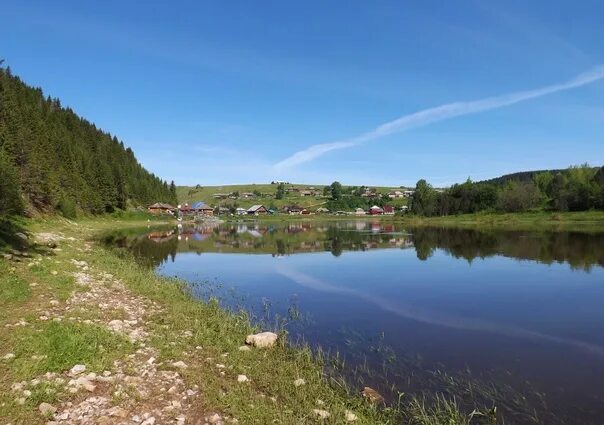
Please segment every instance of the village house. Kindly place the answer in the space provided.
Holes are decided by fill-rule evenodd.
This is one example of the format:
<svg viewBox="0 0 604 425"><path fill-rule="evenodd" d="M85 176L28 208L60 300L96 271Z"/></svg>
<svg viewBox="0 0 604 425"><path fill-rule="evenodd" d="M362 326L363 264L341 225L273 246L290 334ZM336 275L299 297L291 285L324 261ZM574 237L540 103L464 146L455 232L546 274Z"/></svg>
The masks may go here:
<svg viewBox="0 0 604 425"><path fill-rule="evenodd" d="M230 195L231 194L225 193L217 193L213 194L213 196L215 199L227 199Z"/></svg>
<svg viewBox="0 0 604 425"><path fill-rule="evenodd" d="M366 211L364 209L360 208L356 208L353 214L358 216L362 215L366 215Z"/></svg>
<svg viewBox="0 0 604 425"><path fill-rule="evenodd" d="M329 213L330 211L330 210L324 207L318 207L316 211L317 214L322 214Z"/></svg>
<svg viewBox="0 0 604 425"><path fill-rule="evenodd" d="M361 197L368 198L378 197L377 196L377 190L374 188L365 188L364 193L361 194Z"/></svg>
<svg viewBox="0 0 604 425"><path fill-rule="evenodd" d="M264 215L268 214L268 210L262 205L254 205L248 209L247 212L248 215Z"/></svg>
<svg viewBox="0 0 604 425"><path fill-rule="evenodd" d="M284 212L291 215L297 215L301 214L304 209L304 208L301 207L296 205L291 205L289 206L285 206L283 209Z"/></svg>
<svg viewBox="0 0 604 425"><path fill-rule="evenodd" d="M397 190L393 191L390 191L387 196L391 199L404 198L405 196L404 192Z"/></svg>
<svg viewBox="0 0 604 425"><path fill-rule="evenodd" d="M180 205L179 203L178 208L179 214L185 216L187 215L191 215L193 213L191 208L189 204L187 203Z"/></svg>
<svg viewBox="0 0 604 425"><path fill-rule="evenodd" d="M237 209L236 207L235 214L238 215L245 215L247 214L247 210L243 208L239 207Z"/></svg>
<svg viewBox="0 0 604 425"><path fill-rule="evenodd" d="M240 197L246 199L255 197L254 193L248 192L244 192L240 194Z"/></svg>
<svg viewBox="0 0 604 425"><path fill-rule="evenodd" d="M382 215L384 214L384 210L380 207L375 205L369 209L369 214L372 215Z"/></svg>
<svg viewBox="0 0 604 425"><path fill-rule="evenodd" d="M395 209L393 206L389 205L384 205L383 210L384 215L394 215L395 213Z"/></svg>
<svg viewBox="0 0 604 425"><path fill-rule="evenodd" d="M196 215L201 215L212 216L213 214L213 208L201 201L199 201L194 203L190 206L192 213Z"/></svg>
<svg viewBox="0 0 604 425"><path fill-rule="evenodd" d="M173 214L173 210L176 208L169 204L165 203L156 203L154 204L153 204L148 207L148 211L149 213L158 215L159 214Z"/></svg>

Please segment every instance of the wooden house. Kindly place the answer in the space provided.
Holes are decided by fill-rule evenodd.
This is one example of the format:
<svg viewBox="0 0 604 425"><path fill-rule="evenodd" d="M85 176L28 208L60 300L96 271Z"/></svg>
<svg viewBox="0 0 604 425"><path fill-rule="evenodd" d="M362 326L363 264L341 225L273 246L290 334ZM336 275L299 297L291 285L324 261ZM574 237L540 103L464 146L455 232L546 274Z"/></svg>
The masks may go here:
<svg viewBox="0 0 604 425"><path fill-rule="evenodd" d="M248 209L247 212L248 215L264 215L268 214L268 212L267 208L262 205L254 205Z"/></svg>
<svg viewBox="0 0 604 425"><path fill-rule="evenodd" d="M156 203L149 206L148 207L148 212L152 214L157 214L155 215L170 213L168 214L173 214L173 210L176 208L169 204L163 203Z"/></svg>

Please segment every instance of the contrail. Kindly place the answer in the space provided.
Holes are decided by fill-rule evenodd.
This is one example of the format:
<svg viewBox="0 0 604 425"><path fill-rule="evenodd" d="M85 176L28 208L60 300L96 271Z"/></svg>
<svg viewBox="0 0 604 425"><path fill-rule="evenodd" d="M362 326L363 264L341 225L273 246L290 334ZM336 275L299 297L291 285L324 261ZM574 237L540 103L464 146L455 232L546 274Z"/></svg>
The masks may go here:
<svg viewBox="0 0 604 425"><path fill-rule="evenodd" d="M370 131L349 139L321 144L316 144L295 153L289 157L275 164L275 168L287 168L313 160L331 151L353 147L395 133L441 121L455 117L477 113L515 104L524 101L586 85L604 78L604 65L600 65L587 72L582 73L568 81L536 89L524 91L472 101L450 103L416 112L383 124Z"/></svg>

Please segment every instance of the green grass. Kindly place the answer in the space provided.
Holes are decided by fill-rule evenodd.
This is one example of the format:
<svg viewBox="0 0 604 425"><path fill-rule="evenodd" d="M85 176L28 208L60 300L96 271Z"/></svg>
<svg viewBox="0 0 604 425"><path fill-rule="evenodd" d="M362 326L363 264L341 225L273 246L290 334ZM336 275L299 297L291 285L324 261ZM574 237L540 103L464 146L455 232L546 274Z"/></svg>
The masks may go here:
<svg viewBox="0 0 604 425"><path fill-rule="evenodd" d="M533 211L535 212L511 213L501 213L485 212L453 216L433 217L419 217L410 215L396 216L391 219L415 225L421 225L455 227L499 227L520 230L540 229L585 230L604 230L604 211L562 212Z"/></svg>
<svg viewBox="0 0 604 425"><path fill-rule="evenodd" d="M8 262L4 262L0 259L0 276L4 276L0 280L0 308L0 319L2 319L4 314L6 314L8 305L11 304L21 303L28 299L31 295L31 291L29 285L22 279L10 271L11 267Z"/></svg>
<svg viewBox="0 0 604 425"><path fill-rule="evenodd" d="M58 322L42 323L32 329L27 328L19 332L19 340L14 342L16 357L12 365L12 369L17 379L31 379L36 376L48 372L63 372L68 370L76 364L85 364L88 371L101 372L110 367L113 361L132 349L131 342L99 326L88 324L72 323L64 321ZM40 358L35 362L31 362L32 355Z"/></svg>

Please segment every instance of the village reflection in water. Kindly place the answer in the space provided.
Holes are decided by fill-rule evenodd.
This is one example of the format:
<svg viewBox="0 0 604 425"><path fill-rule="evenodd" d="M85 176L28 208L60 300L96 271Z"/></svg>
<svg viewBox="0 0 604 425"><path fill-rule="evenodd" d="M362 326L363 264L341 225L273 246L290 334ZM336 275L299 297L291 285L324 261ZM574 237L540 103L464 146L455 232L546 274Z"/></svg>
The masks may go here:
<svg viewBox="0 0 604 425"><path fill-rule="evenodd" d="M179 252L269 254L274 257L315 252L330 252L336 257L347 251L368 251L374 249L415 249L418 259L427 260L437 249L441 249L454 257L469 260L499 255L524 260L532 260L547 264L558 263L567 263L573 268L588 270L594 266L604 266L604 233L553 231L515 231L488 229L471 229L404 226L398 223L366 220L348 221L293 221L279 222L243 221L226 223L216 222L165 228L138 229L108 234L105 238L107 243L131 249L143 261L154 267L169 259L173 259Z"/></svg>

